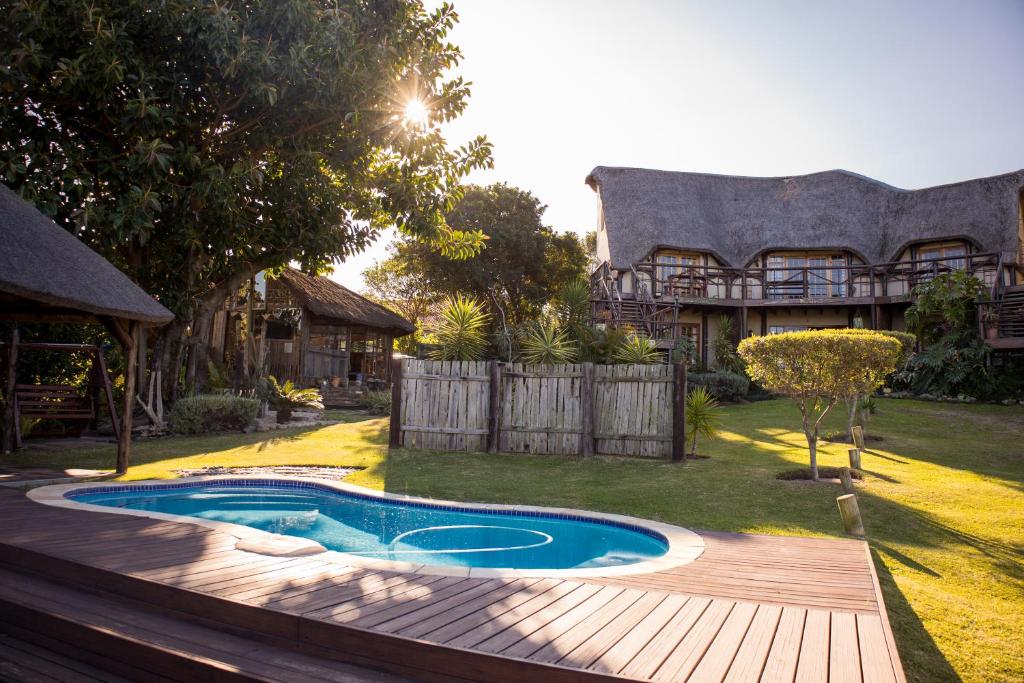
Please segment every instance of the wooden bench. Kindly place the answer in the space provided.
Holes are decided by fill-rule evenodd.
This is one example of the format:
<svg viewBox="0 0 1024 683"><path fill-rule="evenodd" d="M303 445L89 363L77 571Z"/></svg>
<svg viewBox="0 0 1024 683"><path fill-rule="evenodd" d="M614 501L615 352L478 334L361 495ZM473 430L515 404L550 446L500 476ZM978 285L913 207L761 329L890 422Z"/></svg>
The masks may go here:
<svg viewBox="0 0 1024 683"><path fill-rule="evenodd" d="M22 418L33 418L75 422L79 433L97 415L91 396L79 394L80 388L66 385L49 385L17 384L15 392L15 434L17 444L20 448L22 439L20 422Z"/></svg>

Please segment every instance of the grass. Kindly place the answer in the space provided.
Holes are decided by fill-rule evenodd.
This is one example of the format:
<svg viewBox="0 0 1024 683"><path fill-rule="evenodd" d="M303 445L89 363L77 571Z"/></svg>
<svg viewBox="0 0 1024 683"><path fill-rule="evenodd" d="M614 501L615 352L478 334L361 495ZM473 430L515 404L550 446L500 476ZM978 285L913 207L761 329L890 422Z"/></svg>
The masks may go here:
<svg viewBox="0 0 1024 683"><path fill-rule="evenodd" d="M883 436L863 457L864 480L857 489L889 612L908 678L913 681L1024 681L1024 482L1024 408L882 400L868 431ZM151 440L136 444L129 479L172 477L176 469L213 465L316 464L362 467L348 481L378 489L451 499L564 506L623 513L697 528L777 534L842 536L834 499L839 485L777 480L774 475L806 463L806 448L795 409L787 401L777 400L727 407L720 437L701 449L713 457L680 465L611 457L579 458L386 451L387 420L354 413L338 413L347 422L318 429ZM113 462L112 447L87 450L21 451L15 459L38 465L104 468ZM822 465L844 465L848 445L822 443L819 447ZM830 418L824 431L842 429L842 415Z"/></svg>

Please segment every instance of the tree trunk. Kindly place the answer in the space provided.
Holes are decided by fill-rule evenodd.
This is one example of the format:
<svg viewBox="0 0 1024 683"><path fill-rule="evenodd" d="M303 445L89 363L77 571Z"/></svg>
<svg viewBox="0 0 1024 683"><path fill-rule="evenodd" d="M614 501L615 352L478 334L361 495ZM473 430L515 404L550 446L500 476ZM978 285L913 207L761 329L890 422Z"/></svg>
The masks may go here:
<svg viewBox="0 0 1024 683"><path fill-rule="evenodd" d="M856 396L847 399L848 414L847 437L850 441L850 443L853 443L853 429L855 422L857 410L858 397Z"/></svg>
<svg viewBox="0 0 1024 683"><path fill-rule="evenodd" d="M816 447L818 432L818 426L817 421L812 428L808 417L805 412L803 416L803 427L808 446L810 457L810 463L811 477L814 482L819 480L816 453Z"/></svg>

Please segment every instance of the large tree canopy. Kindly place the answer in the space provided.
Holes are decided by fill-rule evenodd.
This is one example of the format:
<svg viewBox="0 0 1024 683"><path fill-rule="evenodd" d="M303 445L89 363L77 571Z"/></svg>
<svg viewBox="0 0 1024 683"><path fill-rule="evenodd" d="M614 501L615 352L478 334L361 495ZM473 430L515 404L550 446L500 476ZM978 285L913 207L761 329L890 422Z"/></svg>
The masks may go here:
<svg viewBox="0 0 1024 683"><path fill-rule="evenodd" d="M460 179L472 169L490 164L489 145L482 137L452 151L437 126L460 115L467 103L468 84L450 74L461 53L445 39L457 16L448 4L430 13L417 0L249 0L245 2L200 2L196 0L71 0L59 3L25 0L4 3L4 20L0 25L0 178L110 258L179 315L179 333L191 319L205 315L253 271L298 261L313 272L364 248L380 228L390 225L450 256L467 256L480 248L482 234L450 229L443 218L458 196ZM426 104L428 121L404 119L405 105L412 100Z"/></svg>
<svg viewBox="0 0 1024 683"><path fill-rule="evenodd" d="M463 197L447 215L447 222L452 228L472 234L479 232L487 236L483 249L473 258L455 260L415 240L404 240L397 244L393 256L385 263L397 273L414 274L432 290L442 295L469 294L489 304L496 324L516 325L537 317L554 292L584 274L587 261L582 241L573 233L557 233L542 223L542 216L546 207L530 192L503 184L496 184L486 187L468 186Z"/></svg>

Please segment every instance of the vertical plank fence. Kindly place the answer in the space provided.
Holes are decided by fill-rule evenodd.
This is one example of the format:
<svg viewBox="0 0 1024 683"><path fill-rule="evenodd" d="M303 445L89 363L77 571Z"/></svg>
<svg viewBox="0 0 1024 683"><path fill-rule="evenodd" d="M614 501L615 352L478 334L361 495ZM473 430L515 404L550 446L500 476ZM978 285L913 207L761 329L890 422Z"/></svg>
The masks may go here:
<svg viewBox="0 0 1024 683"><path fill-rule="evenodd" d="M684 451L686 371L683 365L595 365L591 364L527 365L519 363L430 361L405 359L393 362L391 446L431 450L474 451L574 455L610 454L681 460Z"/></svg>

